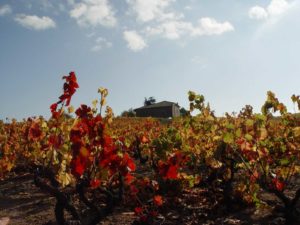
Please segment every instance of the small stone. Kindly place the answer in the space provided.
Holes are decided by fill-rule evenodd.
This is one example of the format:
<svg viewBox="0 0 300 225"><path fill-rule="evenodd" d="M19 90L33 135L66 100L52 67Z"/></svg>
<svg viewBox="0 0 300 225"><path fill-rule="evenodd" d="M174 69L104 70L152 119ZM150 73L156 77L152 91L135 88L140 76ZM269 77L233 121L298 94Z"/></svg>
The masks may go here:
<svg viewBox="0 0 300 225"><path fill-rule="evenodd" d="M224 220L225 223L229 225L237 225L241 224L241 221L237 219L234 219L228 218Z"/></svg>
<svg viewBox="0 0 300 225"><path fill-rule="evenodd" d="M10 218L8 217L3 217L1 218L0 219L0 225L8 225L10 221Z"/></svg>

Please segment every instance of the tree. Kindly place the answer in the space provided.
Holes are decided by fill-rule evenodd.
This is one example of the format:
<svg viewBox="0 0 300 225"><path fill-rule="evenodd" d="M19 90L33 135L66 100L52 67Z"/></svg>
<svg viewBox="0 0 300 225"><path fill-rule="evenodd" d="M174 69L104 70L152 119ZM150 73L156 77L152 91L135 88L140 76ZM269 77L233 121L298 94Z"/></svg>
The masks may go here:
<svg viewBox="0 0 300 225"><path fill-rule="evenodd" d="M183 107L181 107L180 110L180 116L184 116L188 115L188 111Z"/></svg>
<svg viewBox="0 0 300 225"><path fill-rule="evenodd" d="M121 113L121 117L135 117L136 115L135 111L131 108L128 110L126 110Z"/></svg>
<svg viewBox="0 0 300 225"><path fill-rule="evenodd" d="M156 103L156 99L153 97L146 98L145 96L144 105L144 106L148 106L153 104Z"/></svg>

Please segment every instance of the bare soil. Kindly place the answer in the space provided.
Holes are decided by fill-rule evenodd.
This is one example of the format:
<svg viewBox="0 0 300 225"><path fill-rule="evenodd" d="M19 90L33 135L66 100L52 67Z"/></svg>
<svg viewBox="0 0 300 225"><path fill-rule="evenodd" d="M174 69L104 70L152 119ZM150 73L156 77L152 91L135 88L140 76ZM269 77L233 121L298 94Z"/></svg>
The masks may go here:
<svg viewBox="0 0 300 225"><path fill-rule="evenodd" d="M169 201L161 210L160 214L156 220L156 224L160 224L171 225L176 224L197 225L195 224L218 225L251 225L283 225L285 221L282 214L278 209L280 204L277 199L271 195L262 192L264 201L270 206L263 206L258 209L255 207L242 207L238 205L232 207L230 211L220 204L214 205L216 197L207 190L199 188L194 189L184 191L180 194L168 197ZM0 225L6 225L9 219L8 225L56 225L54 211L55 199L47 194L42 192L34 185L32 175L25 173L17 174L13 174L7 179L0 182ZM133 223L136 217L130 209L120 206L114 210L114 212L98 225L129 225Z"/></svg>
<svg viewBox="0 0 300 225"><path fill-rule="evenodd" d="M25 173L26 174L12 175L10 178L0 182L0 225L2 225L1 220L5 220L9 219L9 225L58 225L55 221L54 207L55 205L55 198L50 196L46 193L41 192L34 184L32 175ZM117 224L124 225L131 224L135 218L133 211L124 211L120 208L116 208L112 214L98 225L110 225Z"/></svg>

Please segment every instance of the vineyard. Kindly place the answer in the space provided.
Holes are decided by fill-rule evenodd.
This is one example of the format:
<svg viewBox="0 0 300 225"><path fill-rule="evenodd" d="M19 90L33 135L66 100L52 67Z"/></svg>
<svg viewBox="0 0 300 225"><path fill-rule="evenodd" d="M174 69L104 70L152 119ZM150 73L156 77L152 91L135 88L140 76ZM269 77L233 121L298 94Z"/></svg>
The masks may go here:
<svg viewBox="0 0 300 225"><path fill-rule="evenodd" d="M71 105L71 99L79 87L75 73L71 72L68 76L64 76L63 92L55 103L50 106L51 117L48 121L42 117L33 117L20 122L14 120L0 123L0 186L7 181L19 176L28 175L37 189L51 197L54 224L64 225L69 224L92 225L101 224L117 212L131 212L130 222L120 222L110 224L239 224L300 224L299 200L300 194L300 119L296 112L288 112L286 106L277 99L274 93L268 91L266 100L261 109L261 113L254 113L252 107L247 105L237 114L227 114L223 117L216 116L203 96L190 91L187 96L190 103L189 115L167 121L150 118L114 118L112 109L106 105L107 89L99 88L98 93L99 99L94 101L90 106L82 104L76 111ZM255 222L252 218L255 213L268 210L268 215ZM300 111L300 96L292 95L291 100ZM231 216L239 213L250 212L242 219L236 220ZM49 224L46 219L38 224Z"/></svg>

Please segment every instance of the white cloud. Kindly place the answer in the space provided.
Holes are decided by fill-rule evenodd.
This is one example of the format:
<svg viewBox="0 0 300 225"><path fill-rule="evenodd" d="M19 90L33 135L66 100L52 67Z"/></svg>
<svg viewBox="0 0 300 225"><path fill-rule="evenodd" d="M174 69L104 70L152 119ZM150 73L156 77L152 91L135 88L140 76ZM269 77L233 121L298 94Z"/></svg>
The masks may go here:
<svg viewBox="0 0 300 225"><path fill-rule="evenodd" d="M220 35L226 32L233 31L234 27L227 21L223 23L219 22L212 18L203 18L199 20L197 24L193 24L193 23L184 19L184 14L178 12L172 8L172 3L176 3L176 0L126 0L129 6L129 13L135 15L137 21L143 23L147 23L146 27L142 28L141 32L146 38L153 37L162 37L166 39L173 40L178 40L185 36L194 37L206 35ZM191 10L192 8L189 4L183 9L187 10ZM143 42L145 45L145 41L141 38Z"/></svg>
<svg viewBox="0 0 300 225"><path fill-rule="evenodd" d="M285 12L289 9L290 5L286 0L272 0L268 7L267 8L268 13L271 15L279 15Z"/></svg>
<svg viewBox="0 0 300 225"><path fill-rule="evenodd" d="M248 14L251 19L255 19L260 20L269 18L274 20L274 18L279 16L285 13L290 9L292 8L294 2L289 2L285 0L271 0L270 4L265 8L264 8L260 6L255 6L251 8L250 9L248 13Z"/></svg>
<svg viewBox="0 0 300 225"><path fill-rule="evenodd" d="M11 5L2 5L4 6L0 6L0 16L3 16L11 13L12 11L11 7L9 6Z"/></svg>
<svg viewBox="0 0 300 225"><path fill-rule="evenodd" d="M147 27L144 31L148 36L161 35L165 38L173 40L180 39L182 36L187 35L192 37L210 35L220 35L226 32L233 31L234 29L233 25L227 21L222 23L218 22L212 18L205 17L200 19L199 20L197 25L193 25L192 23L184 21L170 21L164 22L155 27Z"/></svg>
<svg viewBox="0 0 300 225"><path fill-rule="evenodd" d="M113 27L117 24L117 20L114 14L116 14L115 13L108 1L109 0L83 0L81 3L75 4L73 8L70 12L70 16L75 19L80 26L94 26L101 25L107 27Z"/></svg>
<svg viewBox="0 0 300 225"><path fill-rule="evenodd" d="M91 51L96 52L100 51L101 50L106 48L110 48L112 47L112 43L108 41L104 38L102 37L100 37L95 40L95 44L91 49Z"/></svg>
<svg viewBox="0 0 300 225"><path fill-rule="evenodd" d="M15 21L17 22L24 27L29 29L40 30L44 30L57 27L56 26L56 24L51 18L43 16L44 17L39 17L35 15L28 15L20 14L15 17Z"/></svg>
<svg viewBox="0 0 300 225"><path fill-rule="evenodd" d="M171 21L164 22L155 27L148 27L145 29L145 33L150 36L157 35L162 35L164 38L174 40L179 39L183 34L188 33L189 33L194 29L191 23L182 21L178 21L175 20Z"/></svg>
<svg viewBox="0 0 300 225"><path fill-rule="evenodd" d="M258 19L256 20L265 19L268 17L268 13L263 7L257 6L252 7L249 11L249 13L248 13L250 18L253 19Z"/></svg>
<svg viewBox="0 0 300 225"><path fill-rule="evenodd" d="M160 29L162 30L163 34L164 37L168 39L175 40L175 39L179 39L182 34L188 29L189 25L189 23L187 23L180 21L168 21L170 22L166 22L160 25Z"/></svg>
<svg viewBox="0 0 300 225"><path fill-rule="evenodd" d="M180 18L184 15L178 14L173 11L168 10L170 11L166 12L171 3L175 1L176 0L126 0L129 6L130 6L130 10L136 15L138 21L141 22L148 22L153 20L162 21L162 20Z"/></svg>
<svg viewBox="0 0 300 225"><path fill-rule="evenodd" d="M205 17L207 18L201 18L199 21L199 26L194 29L194 31L193 35L199 36L206 35L220 35L226 32L233 31L234 29L233 25L227 21L222 23L218 22L213 18Z"/></svg>
<svg viewBox="0 0 300 225"><path fill-rule="evenodd" d="M123 33L123 37L126 41L127 43L127 47L133 51L136 52L140 51L147 47L147 45L145 41L142 36L139 35L136 31L132 30L128 31L124 31Z"/></svg>

